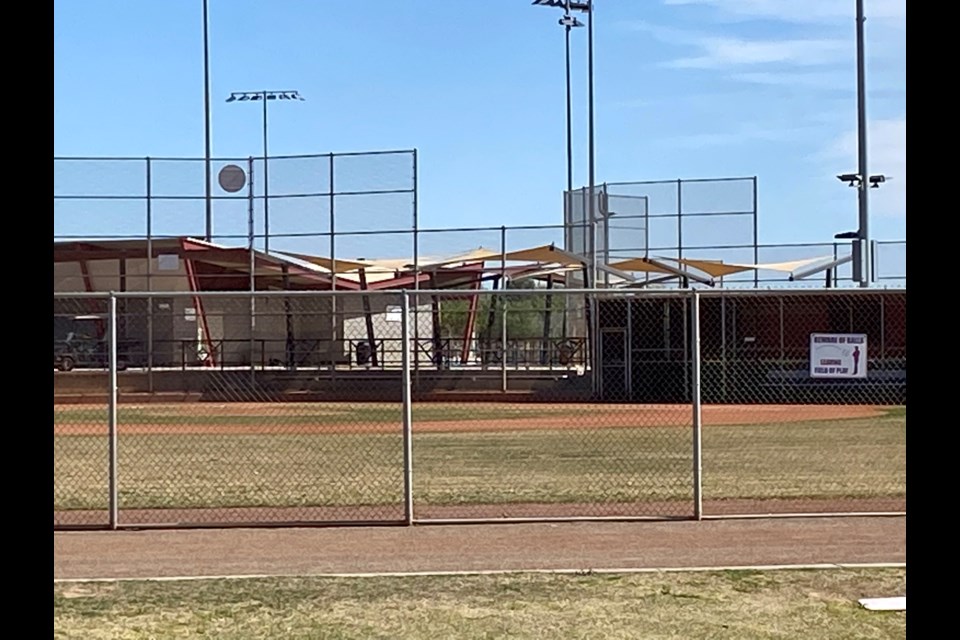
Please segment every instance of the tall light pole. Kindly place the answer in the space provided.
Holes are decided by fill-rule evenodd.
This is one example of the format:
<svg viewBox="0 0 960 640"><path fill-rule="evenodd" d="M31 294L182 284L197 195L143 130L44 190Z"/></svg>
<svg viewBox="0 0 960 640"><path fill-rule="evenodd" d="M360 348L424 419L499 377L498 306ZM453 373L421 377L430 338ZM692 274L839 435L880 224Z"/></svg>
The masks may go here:
<svg viewBox="0 0 960 640"><path fill-rule="evenodd" d="M205 240L209 243L212 239L212 212L211 189L211 116L210 93L209 46L208 19L208 0L203 0L203 46L204 68L204 119L205 141Z"/></svg>
<svg viewBox="0 0 960 640"><path fill-rule="evenodd" d="M569 198L573 190L573 171L572 124L572 102L570 34L572 29L585 26L576 17L569 15L569 6L565 15L560 19L559 24L565 28L565 69L566 91L566 109L567 163L567 193Z"/></svg>
<svg viewBox="0 0 960 640"><path fill-rule="evenodd" d="M596 226L597 222L596 211L595 140L594 78L594 39L593 0L588 0L586 4L588 27L588 149L589 163L588 169L589 209L589 218L591 223L593 286L597 286L598 274Z"/></svg>
<svg viewBox="0 0 960 640"><path fill-rule="evenodd" d="M567 94L567 154L568 158L567 177L568 199L573 189L572 164L572 114L570 68L570 29L584 25L580 21L570 15L572 11L586 13L588 24L588 87L588 198L589 242L592 264L592 273L593 285L596 285L598 271L597 262L596 239L595 164L594 117L594 75L593 52L593 1L577 2L569 0L533 0L533 5L563 8L566 13L559 23L566 28L566 72Z"/></svg>
<svg viewBox="0 0 960 640"><path fill-rule="evenodd" d="M877 188L889 178L883 175L870 176L868 172L867 143L866 93L865 84L864 0L856 0L857 95L858 161L858 173L838 175L836 178L858 189L858 227L857 231L838 234L834 238L852 240L852 255L853 279L862 289L870 286L872 267L870 252L868 188Z"/></svg>
<svg viewBox="0 0 960 640"><path fill-rule="evenodd" d="M244 101L262 101L263 165L264 219L264 252L269 253L269 203L268 158L268 114L267 105L270 100L293 100L302 101L306 100L297 91L291 90L278 91L232 92L225 102Z"/></svg>
<svg viewBox="0 0 960 640"><path fill-rule="evenodd" d="M857 75L858 127L858 173L860 177L858 192L858 200L860 259L854 265L855 270L859 268L860 272L859 277L860 287L868 287L870 278L869 253L868 249L869 245L868 175L867 154L867 127L865 77L864 14L864 0L856 0Z"/></svg>

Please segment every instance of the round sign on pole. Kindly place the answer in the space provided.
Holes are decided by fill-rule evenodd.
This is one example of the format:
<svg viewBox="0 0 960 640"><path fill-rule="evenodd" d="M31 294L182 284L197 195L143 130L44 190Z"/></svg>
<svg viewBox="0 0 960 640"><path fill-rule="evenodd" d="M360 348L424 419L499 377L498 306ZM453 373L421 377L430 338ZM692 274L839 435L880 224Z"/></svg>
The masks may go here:
<svg viewBox="0 0 960 640"><path fill-rule="evenodd" d="M223 167L218 174L218 180L221 187L225 192L234 193L239 191L246 185L246 175L242 168L236 165L231 164Z"/></svg>

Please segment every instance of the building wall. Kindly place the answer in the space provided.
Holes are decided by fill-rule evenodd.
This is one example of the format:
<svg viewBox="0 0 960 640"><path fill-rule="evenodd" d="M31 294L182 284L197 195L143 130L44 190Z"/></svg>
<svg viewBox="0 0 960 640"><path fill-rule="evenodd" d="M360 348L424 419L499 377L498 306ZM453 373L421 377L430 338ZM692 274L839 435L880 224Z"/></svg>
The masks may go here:
<svg viewBox="0 0 960 640"><path fill-rule="evenodd" d="M94 260L86 262L92 291L99 292L122 291L148 291L148 280L151 289L155 291L190 291L184 260L178 260L177 269L160 271L156 257L151 266L151 277L147 278L147 259L125 259L126 280L125 285L121 287L121 277L120 260ZM87 292L81 267L79 262L54 262L54 293Z"/></svg>
<svg viewBox="0 0 960 640"><path fill-rule="evenodd" d="M371 311L374 337L378 347L378 364L389 366L400 366L402 357L401 325L400 318L401 296L395 295L381 295L368 296ZM343 325L342 329L343 345L347 356L356 361L355 349L358 342L367 342L368 337L361 296L349 296L338 300L338 313L342 312ZM412 338L417 335L421 344L433 336L431 305L422 305L418 308L410 307L411 319L410 334ZM429 355L417 348L415 358L422 365L432 364Z"/></svg>
<svg viewBox="0 0 960 640"><path fill-rule="evenodd" d="M154 300L154 326L153 361L158 366L193 365L207 348L201 328L205 319L217 365L234 366L266 365L286 363L289 347L298 366L320 366L334 362L356 362L356 344L368 341L362 298L357 295L338 296L334 315L331 297L258 297L255 306L251 349L251 314L249 298L241 294L236 297L174 297ZM184 260L178 259L176 269L160 270L156 257L150 267L151 277L147 278L147 258L125 260L125 281L121 287L121 260L99 260L87 262L91 290L96 292L135 291L190 292L191 288ZM400 294L378 292L368 295L380 365L399 367L401 360ZM119 321L122 338L147 344L150 337L147 299L129 298L118 301ZM79 262L54 263L54 293L87 292ZM108 312L105 301L57 301L54 314L64 315ZM432 318L430 304L425 304L410 315L416 319L418 335L422 344L432 336ZM431 365L430 354L419 352L419 365Z"/></svg>

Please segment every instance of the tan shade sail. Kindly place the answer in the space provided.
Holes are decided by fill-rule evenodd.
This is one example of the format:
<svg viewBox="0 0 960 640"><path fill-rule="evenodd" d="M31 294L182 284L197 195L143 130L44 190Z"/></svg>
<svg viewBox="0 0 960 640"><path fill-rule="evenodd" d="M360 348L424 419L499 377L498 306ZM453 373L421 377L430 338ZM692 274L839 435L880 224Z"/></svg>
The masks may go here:
<svg viewBox="0 0 960 640"><path fill-rule="evenodd" d="M528 261L540 263L559 264L566 266L580 266L586 263L586 259L581 256L568 252L551 245L546 245L538 247L508 252L505 257L507 261Z"/></svg>
<svg viewBox="0 0 960 640"><path fill-rule="evenodd" d="M645 258L633 258L610 264L610 266L621 271L655 273L674 273L669 270Z"/></svg>
<svg viewBox="0 0 960 640"><path fill-rule="evenodd" d="M288 255L299 260L318 266L329 271L333 270L334 261L329 258L295 253L284 253L284 255ZM338 259L335 262L337 272L357 270L363 268L373 269L379 266L375 263L369 262L362 262Z"/></svg>
<svg viewBox="0 0 960 640"><path fill-rule="evenodd" d="M481 247L465 253L452 256L446 258L430 259L421 258L420 268L427 268L440 267L455 264L469 262L476 262L486 260L499 259L501 255L500 252Z"/></svg>
<svg viewBox="0 0 960 640"><path fill-rule="evenodd" d="M753 266L730 264L723 263L722 261L689 259L681 259L674 260L685 266L691 267L715 277L720 277L753 269Z"/></svg>

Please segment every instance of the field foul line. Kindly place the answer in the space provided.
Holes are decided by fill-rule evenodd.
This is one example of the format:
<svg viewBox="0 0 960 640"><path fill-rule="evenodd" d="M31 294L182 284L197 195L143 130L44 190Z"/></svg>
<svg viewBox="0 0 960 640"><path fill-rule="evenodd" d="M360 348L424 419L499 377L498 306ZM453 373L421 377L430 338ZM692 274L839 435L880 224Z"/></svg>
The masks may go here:
<svg viewBox="0 0 960 640"><path fill-rule="evenodd" d="M670 573L737 571L827 570L852 569L906 568L905 561L884 563L838 563L716 566L654 568L551 569L517 569L483 570L381 572L286 574L249 574L227 575L177 576L111 578L54 578L54 584L87 583L156 582L199 581L208 580L242 580L288 578L351 578L418 577L457 577L535 574L570 575L584 576L589 575Z"/></svg>

